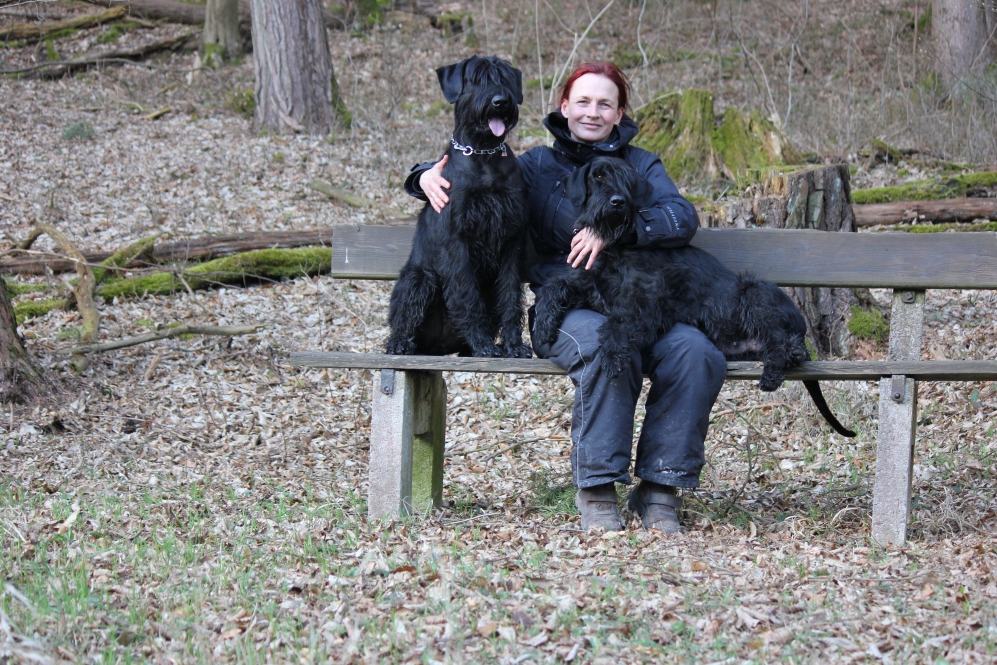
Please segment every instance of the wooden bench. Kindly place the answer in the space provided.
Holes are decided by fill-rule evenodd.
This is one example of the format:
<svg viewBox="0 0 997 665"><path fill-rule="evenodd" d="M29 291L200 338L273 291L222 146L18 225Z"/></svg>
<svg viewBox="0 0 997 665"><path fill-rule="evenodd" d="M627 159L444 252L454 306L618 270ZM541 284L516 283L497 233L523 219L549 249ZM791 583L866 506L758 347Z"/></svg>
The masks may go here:
<svg viewBox="0 0 997 665"><path fill-rule="evenodd" d="M809 362L789 374L789 380L880 380L879 426L873 501L872 536L880 543L901 543L906 540L916 422L917 382L997 380L997 361L921 361L925 292L929 288L962 289L997 289L997 233L831 233L807 230L746 229L701 229L692 243L710 252L735 271L747 271L783 286L893 288L892 311L888 360L880 362L847 361ZM446 394L442 371L536 374L565 374L562 370L543 359L493 359L314 352L291 352L290 364L303 367L380 369L375 384L371 422L369 512L372 518L424 511L442 502ZM336 278L395 279L409 254L414 227L360 226L334 229L332 271ZM758 380L760 363L729 362L727 376L729 380Z"/></svg>

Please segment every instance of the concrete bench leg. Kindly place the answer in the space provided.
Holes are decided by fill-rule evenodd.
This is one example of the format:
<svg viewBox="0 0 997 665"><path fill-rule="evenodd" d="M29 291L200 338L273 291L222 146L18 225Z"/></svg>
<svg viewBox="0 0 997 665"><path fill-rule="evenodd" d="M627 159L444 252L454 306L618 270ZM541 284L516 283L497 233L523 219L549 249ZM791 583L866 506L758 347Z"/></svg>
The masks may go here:
<svg viewBox="0 0 997 665"><path fill-rule="evenodd" d="M879 428L873 501L872 538L880 544L903 544L906 539L910 508L912 465L917 414L917 381L903 376L882 379L880 389ZM894 291L893 298L888 361L920 361L923 322L924 292Z"/></svg>
<svg viewBox="0 0 997 665"><path fill-rule="evenodd" d="M445 436L446 389L441 372L381 370L375 377L370 442L368 516L373 519L425 512L442 503L443 459Z"/></svg>

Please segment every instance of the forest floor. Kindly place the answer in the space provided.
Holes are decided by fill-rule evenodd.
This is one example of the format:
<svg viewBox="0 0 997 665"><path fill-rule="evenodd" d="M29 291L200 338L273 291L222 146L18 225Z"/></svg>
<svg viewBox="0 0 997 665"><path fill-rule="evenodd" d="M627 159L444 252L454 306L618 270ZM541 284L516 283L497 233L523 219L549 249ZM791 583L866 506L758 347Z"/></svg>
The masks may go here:
<svg viewBox="0 0 997 665"><path fill-rule="evenodd" d="M845 441L827 428L797 382L766 395L744 381L726 383L712 414L702 488L686 495L685 534L667 537L643 530L630 515L624 534L591 535L579 531L569 474L571 387L567 378L449 373L444 509L387 525L366 519L370 371L293 370L284 357L294 349L378 352L384 341L390 283L303 277L281 283L101 302L101 340L115 340L174 323L266 326L253 336L164 341L102 354L79 376L60 352L80 336L77 313L53 311L19 326L34 361L48 376L47 395L30 407L9 406L0 420L0 662L402 662L743 663L782 662L991 663L997 656L997 475L997 387L989 383L922 383L920 389L910 540L903 547L879 547L869 538L879 387L875 382L825 383L831 406L859 437ZM400 12L382 28L351 36L331 32L335 67L355 123L334 137L259 135L239 109L239 96L253 86L253 62L192 73L193 53L183 53L53 81L0 79L0 225L3 248L51 215L82 250L115 249L159 231L165 237L387 222L419 210L399 186L411 165L437 155L446 141L450 110L440 99L433 68L475 52L465 33L449 37ZM997 358L997 293L936 290L928 292L923 358ZM855 186L892 184L928 174L916 163L863 168L856 142L814 132L810 117L790 133L796 143L853 163ZM498 51L526 69L534 40L532 13L484 14L474 5L477 48ZM681 54L668 61L676 80L645 70L638 85L719 85L729 103L750 104L736 73L714 79L712 65ZM637 19L632 7L583 49L585 57L605 55ZM306 187L316 177L372 200L363 210L327 199ZM709 25L671 16L674 37L676 50L709 38ZM842 19L847 40L867 62L878 63L861 30L886 30L890 21L856 26ZM97 27L56 43L64 57L105 47ZM538 113L526 108L513 145L519 151L543 141ZM0 51L4 69L37 62L43 49L29 45ZM17 299L46 297L63 285L64 275L16 279L43 289ZM129 30L121 40L159 39L185 27ZM882 358L883 344L856 343L855 357ZM581 8L552 18L584 27ZM709 195L711 186L692 183L684 191ZM154 121L143 116L166 107L172 110ZM693 16L702 3L677 3ZM548 58L567 53L562 38ZM872 293L884 309L890 294Z"/></svg>

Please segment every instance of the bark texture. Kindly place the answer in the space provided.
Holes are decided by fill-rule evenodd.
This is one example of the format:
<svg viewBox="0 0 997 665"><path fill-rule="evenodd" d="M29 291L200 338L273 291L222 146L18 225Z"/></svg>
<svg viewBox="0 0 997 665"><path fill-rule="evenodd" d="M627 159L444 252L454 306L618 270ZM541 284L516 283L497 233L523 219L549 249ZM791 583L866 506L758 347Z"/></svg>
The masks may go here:
<svg viewBox="0 0 997 665"><path fill-rule="evenodd" d="M32 364L22 341L17 332L13 308L5 285L0 279L0 403L28 401L36 392L35 383L39 375Z"/></svg>
<svg viewBox="0 0 997 665"><path fill-rule="evenodd" d="M258 129L277 131L289 130L314 134L328 133L337 123L337 114L334 102L334 76L320 0L252 0L252 30L256 72L256 124Z"/></svg>
<svg viewBox="0 0 997 665"><path fill-rule="evenodd" d="M813 229L831 232L856 232L855 221L850 199L850 174L847 164L803 171L789 176L787 181L788 197L784 228L797 229ZM789 293L808 321L808 336L819 358L848 356L850 335L847 324L851 309L859 300L854 290L846 288L793 287Z"/></svg>
<svg viewBox="0 0 997 665"><path fill-rule="evenodd" d="M230 59L242 55L243 49L240 29L239 4L238 0L208 0L205 9L205 21L203 33L203 43L206 62L220 55L225 59Z"/></svg>
<svg viewBox="0 0 997 665"><path fill-rule="evenodd" d="M938 63L938 73L943 84L949 89L966 78L979 72L988 64L997 59L997 41L994 36L997 25L997 0L933 0L932 8L931 27L935 53Z"/></svg>

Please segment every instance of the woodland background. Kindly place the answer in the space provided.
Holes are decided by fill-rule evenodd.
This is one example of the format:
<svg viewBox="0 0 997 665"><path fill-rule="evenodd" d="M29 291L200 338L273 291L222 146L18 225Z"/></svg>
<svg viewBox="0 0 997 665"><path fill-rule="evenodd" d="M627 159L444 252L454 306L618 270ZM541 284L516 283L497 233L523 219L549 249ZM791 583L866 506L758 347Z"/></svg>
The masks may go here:
<svg viewBox="0 0 997 665"><path fill-rule="evenodd" d="M87 323L78 311L42 306L73 293L72 273L6 274L25 349L39 375L38 394L3 404L0 438L0 662L706 662L993 662L997 643L997 556L994 465L997 389L990 383L921 384L911 540L903 547L877 547L869 538L878 384L851 382L824 385L833 408L860 436L847 442L826 428L798 383L764 395L749 383L728 382L714 408L702 488L687 497L686 535L668 538L632 527L621 536L595 537L578 531L568 468L571 386L565 377L449 374L445 509L386 525L366 521L367 439L372 376L366 371L300 371L286 366L285 354L295 349L377 352L384 342L390 283L340 280L298 269L290 278L221 285L174 282L164 294L124 293L96 298L98 343L169 330L174 325L263 326L251 335L167 339L79 358L63 352L81 343ZM770 119L809 165L849 164L853 191L997 172L997 74L987 45L957 74L932 36L934 15L928 0L751 0L611 2L485 0L447 4L328 4L328 45L342 103L325 131L264 128L257 116L254 53L225 58L201 47L201 26L134 15L37 39L5 39L0 56L0 76L0 227L5 260L64 253L46 234L25 254L14 250L38 224L52 224L83 252L112 252L154 235L157 243L251 232L326 229L338 224L402 223L421 208L400 189L410 166L441 154L452 122L433 69L476 53L500 54L523 70L527 94L511 145L518 152L547 141L541 124L559 76L584 59L613 59L627 69L638 108L672 90L709 89L718 115L733 108ZM924 358L997 358L994 292L928 291ZM3 3L0 33L16 24L45 25L104 10L90 2ZM882 358L889 293L872 291L865 306L872 323L848 341L849 358ZM760 184L673 174L704 211L756 191ZM193 257L175 254L154 269L187 276ZM57 75L62 62L110 55L118 59ZM992 216L945 227L994 230ZM176 44L139 57L117 55L169 40ZM967 192L977 198L995 198L985 176ZM890 230L907 233L926 223L908 218ZM310 186L317 179L334 188L332 198Z"/></svg>

